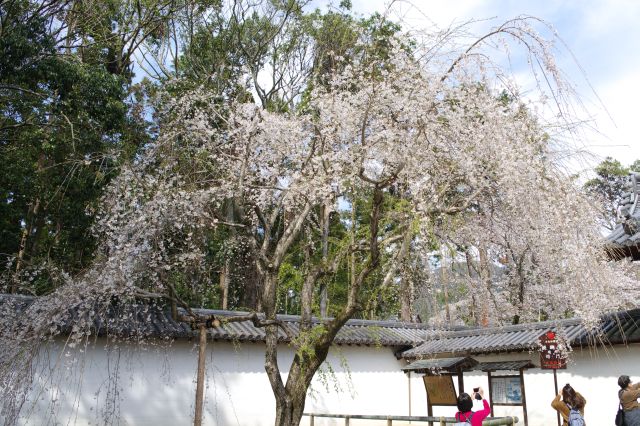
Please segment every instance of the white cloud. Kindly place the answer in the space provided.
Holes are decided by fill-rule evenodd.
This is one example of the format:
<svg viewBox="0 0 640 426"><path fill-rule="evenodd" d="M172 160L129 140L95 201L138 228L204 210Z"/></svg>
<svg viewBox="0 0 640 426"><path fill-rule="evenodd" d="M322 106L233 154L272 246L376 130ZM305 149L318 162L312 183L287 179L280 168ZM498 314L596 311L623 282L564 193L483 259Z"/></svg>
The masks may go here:
<svg viewBox="0 0 640 426"><path fill-rule="evenodd" d="M603 85L597 90L605 106L608 110L613 120L609 119L604 111L599 111L596 117L598 129L603 135L599 137L594 137L589 148L595 153L601 157L611 156L618 159L624 164L628 164L640 158L640 114L637 105L640 95L640 70L634 69Z"/></svg>
<svg viewBox="0 0 640 426"><path fill-rule="evenodd" d="M640 97L640 28L637 24L640 13L640 0L587 0L583 2L567 2L551 0L440 0L391 1L387 0L353 0L353 10L366 15L377 11L383 14L390 6L389 15L391 19L402 21L405 28L410 30L425 29L436 25L440 28L474 19L498 18L476 26L479 33L507 19L520 15L531 15L541 18L555 27L573 52L614 121L607 114L594 100L594 96L568 51L559 51L558 63L566 70L569 79L576 83L581 96L588 100L587 106L599 133L585 134L580 144L593 152L598 160L610 155L626 164L640 158L640 116L635 105ZM530 83L530 79L521 73L522 68L514 64L517 81Z"/></svg>
<svg viewBox="0 0 640 426"><path fill-rule="evenodd" d="M593 0L588 2L580 3L580 9L583 14L582 20L578 22L583 26L583 30L593 38L603 36L605 37L613 31L629 27L636 27L638 18L640 17L640 3L636 0Z"/></svg>
<svg viewBox="0 0 640 426"><path fill-rule="evenodd" d="M389 17L395 20L401 21L410 27L423 29L435 25L441 28L447 27L453 23L465 21L474 16L474 12L482 6L484 0L465 0L449 1L417 0L413 1L401 0L392 1L386 0L353 0L353 10L365 14L369 14L375 12L385 13L387 11Z"/></svg>

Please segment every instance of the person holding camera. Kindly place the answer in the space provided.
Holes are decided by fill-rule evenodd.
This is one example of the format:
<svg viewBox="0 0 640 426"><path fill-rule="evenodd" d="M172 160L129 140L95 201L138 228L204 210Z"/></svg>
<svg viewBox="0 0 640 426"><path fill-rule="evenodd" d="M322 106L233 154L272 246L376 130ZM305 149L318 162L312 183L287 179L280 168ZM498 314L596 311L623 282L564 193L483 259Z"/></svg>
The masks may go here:
<svg viewBox="0 0 640 426"><path fill-rule="evenodd" d="M637 399L640 398L640 383L632 383L628 375L621 375L618 380L618 384L621 388L618 393L621 406L624 411L624 424L627 426L640 426L640 404Z"/></svg>
<svg viewBox="0 0 640 426"><path fill-rule="evenodd" d="M569 426L570 422L569 421L571 417L581 417L583 425L584 423L584 408L586 404L586 399L579 393L574 390L570 384L566 384L558 395L554 399L551 404L554 409L559 412L563 420L563 426Z"/></svg>
<svg viewBox="0 0 640 426"><path fill-rule="evenodd" d="M479 386L478 388L474 388L472 396L465 392L460 394L457 399L457 407L459 411L455 414L455 418L459 422L454 425L477 426L481 426L484 419L490 415L491 411L488 401L484 399L484 390ZM472 411L473 403L473 399L481 400L483 404L483 409L478 411Z"/></svg>

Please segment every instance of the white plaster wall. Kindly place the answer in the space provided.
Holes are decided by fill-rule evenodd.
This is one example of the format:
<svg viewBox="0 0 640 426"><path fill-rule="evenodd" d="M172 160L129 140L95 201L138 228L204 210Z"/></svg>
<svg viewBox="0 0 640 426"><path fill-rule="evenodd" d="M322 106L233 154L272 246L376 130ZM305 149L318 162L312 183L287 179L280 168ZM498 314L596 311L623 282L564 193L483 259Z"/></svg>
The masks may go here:
<svg viewBox="0 0 640 426"><path fill-rule="evenodd" d="M21 424L30 425L90 425L116 424L125 425L187 425L193 422L197 349L191 342L178 342L168 347L164 344L150 345L145 348L124 344L105 350L105 341L99 341L85 349L86 356L76 358L60 352L60 347L52 348L42 355L43 365L60 367L38 376L30 399L25 406ZM342 346L332 350L320 373L316 375L308 396L305 412L353 414L409 414L409 385L407 376L399 370L405 363L395 359L392 349L358 346ZM213 342L207 346L207 374L204 423L208 425L230 425L253 426L272 425L275 414L275 401L264 368L264 345L260 343ZM281 369L286 372L294 352L285 345L278 350ZM344 424L343 420L339 422L317 419L316 425Z"/></svg>
<svg viewBox="0 0 640 426"><path fill-rule="evenodd" d="M333 348L323 368L324 372L316 375L312 387L312 391L307 399L305 411L311 413L366 414L377 415L409 415L409 383L408 376L400 370L407 363L396 360L391 349L386 348L342 346ZM334 420L317 418L314 425L343 425L345 420ZM329 365L337 373L335 382L323 380ZM352 419L351 424L355 426L360 423ZM339 389L334 389L334 382L338 385ZM422 388L422 394L426 393Z"/></svg>
<svg viewBox="0 0 640 426"><path fill-rule="evenodd" d="M49 373L38 375L30 399L25 405L21 425L98 425L109 424L132 425L192 425L193 418L197 351L191 342L178 342L168 347L164 344L150 345L145 348L124 344L105 350L104 340L85 348L86 356L76 359L54 348L42 354L43 365L58 366ZM321 372L317 374L307 399L305 412L350 414L427 415L426 393L421 375L412 374L410 379L400 369L405 363L395 359L391 349L359 346L342 346L332 350ZM247 343L213 342L208 345L205 411L205 425L272 426L275 412L275 401L263 367L264 347L263 343ZM574 350L569 368L558 372L559 389L568 382L587 398L585 417L590 426L611 425L617 408L617 376L627 374L635 381L640 381L639 345L602 350ZM555 412L549 405L554 396L553 376L550 370L530 369L525 372L525 385L530 426L555 425ZM479 361L513 360L529 358L538 364L537 353L512 353L488 356L474 356ZM487 373L465 373L465 390L481 385L488 391ZM285 372L293 356L291 348L281 346L279 352L281 369ZM495 416L515 415L523 419L522 410L517 407L494 407ZM434 407L434 415L452 416L455 412L455 407ZM343 420L315 420L318 426L344 424ZM352 426L375 423L351 421Z"/></svg>

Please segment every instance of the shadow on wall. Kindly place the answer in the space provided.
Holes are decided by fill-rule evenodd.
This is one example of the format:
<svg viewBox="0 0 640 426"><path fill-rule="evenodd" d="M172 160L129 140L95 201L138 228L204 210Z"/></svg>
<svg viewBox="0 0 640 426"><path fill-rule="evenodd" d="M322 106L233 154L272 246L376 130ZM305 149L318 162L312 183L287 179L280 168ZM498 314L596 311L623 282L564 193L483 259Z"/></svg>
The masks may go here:
<svg viewBox="0 0 640 426"><path fill-rule="evenodd" d="M108 344L103 338L81 350L63 350L63 341L53 342L42 353L30 399L24 407L20 424L173 425L187 425L193 422L196 383L197 347L191 342L148 342L142 345L120 341ZM327 361L314 379L306 404L306 412L337 413L407 414L407 378L400 370L402 363L395 358L390 348L343 346L332 349ZM271 426L275 417L275 399L264 369L264 344L217 341L207 345L207 359L204 425ZM284 381L294 353L290 347L282 345L279 349L279 359Z"/></svg>
<svg viewBox="0 0 640 426"><path fill-rule="evenodd" d="M317 374L312 383L312 392L307 396L306 412L341 414L409 415L409 406L408 377L400 370L404 363L395 358L392 349L382 347L341 346L332 348L321 373ZM325 425L325 420L316 419L317 424ZM336 420L331 420L328 424L334 424Z"/></svg>
<svg viewBox="0 0 640 426"><path fill-rule="evenodd" d="M63 351L62 342L56 342L44 348L35 371L35 379L29 400L24 404L20 424L35 424L164 425L187 425L193 423L195 400L197 357L197 347L188 343L151 342L142 346L122 343L107 345L106 340L99 340L96 344L83 348L84 354L74 350ZM234 377L230 377L211 362L211 350L207 362L204 423L210 425L244 425L231 398Z"/></svg>

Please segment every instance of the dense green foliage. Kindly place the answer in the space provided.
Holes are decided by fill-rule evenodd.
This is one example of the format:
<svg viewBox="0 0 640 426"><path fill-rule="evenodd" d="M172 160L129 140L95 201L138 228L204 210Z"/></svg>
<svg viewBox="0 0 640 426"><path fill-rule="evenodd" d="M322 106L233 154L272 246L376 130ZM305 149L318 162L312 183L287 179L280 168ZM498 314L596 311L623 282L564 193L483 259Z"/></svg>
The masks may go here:
<svg viewBox="0 0 640 426"><path fill-rule="evenodd" d="M34 285L20 290L38 293L47 292L56 281L51 274L62 270L72 274L79 273L91 260L95 244L90 232L94 211L103 187L117 171L118 161L132 156L147 137L143 120L132 113L127 80L124 76L110 72L104 58L84 57L76 52L61 51L56 33L52 29L52 18L37 8L38 4L16 1L1 3L2 35L0 43L0 168L3 172L0 176L0 253L3 258L1 273L14 276L8 281L18 282L18 274L30 275Z"/></svg>
<svg viewBox="0 0 640 426"><path fill-rule="evenodd" d="M630 172L640 172L640 160L637 160L629 166L623 166L618 160L608 157L595 168L596 176L586 182L584 186L586 190L603 201L605 206L605 213L602 219L602 225L609 229L613 229L616 221L617 209L627 188L625 187L628 176Z"/></svg>

